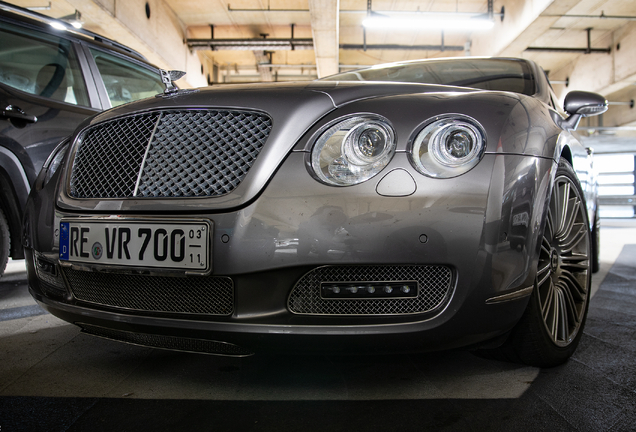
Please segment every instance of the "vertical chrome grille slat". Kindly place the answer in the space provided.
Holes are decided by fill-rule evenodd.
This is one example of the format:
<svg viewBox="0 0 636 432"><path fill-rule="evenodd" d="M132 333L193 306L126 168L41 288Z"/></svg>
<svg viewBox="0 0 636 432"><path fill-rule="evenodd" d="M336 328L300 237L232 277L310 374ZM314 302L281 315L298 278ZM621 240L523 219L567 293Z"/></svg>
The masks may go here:
<svg viewBox="0 0 636 432"><path fill-rule="evenodd" d="M145 164L150 147L154 136L158 126L161 120L162 114L160 114L154 127L148 142L144 156L140 165L139 171L136 182L134 191L133 192L133 197L136 197L137 195L139 184Z"/></svg>

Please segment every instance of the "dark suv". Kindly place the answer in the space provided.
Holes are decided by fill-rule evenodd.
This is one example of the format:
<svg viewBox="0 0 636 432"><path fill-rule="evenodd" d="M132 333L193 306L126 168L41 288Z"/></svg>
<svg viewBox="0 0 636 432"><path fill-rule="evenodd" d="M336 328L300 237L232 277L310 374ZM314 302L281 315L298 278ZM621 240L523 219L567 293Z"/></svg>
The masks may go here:
<svg viewBox="0 0 636 432"><path fill-rule="evenodd" d="M0 1L0 104L0 276L3 273L9 256L15 259L24 258L20 238L22 214L31 186L44 163L60 141L71 133L83 119L102 110L157 94L163 90L159 69L148 63L142 55L118 43L90 32L77 30L65 23ZM53 28L52 23L65 26L66 30Z"/></svg>

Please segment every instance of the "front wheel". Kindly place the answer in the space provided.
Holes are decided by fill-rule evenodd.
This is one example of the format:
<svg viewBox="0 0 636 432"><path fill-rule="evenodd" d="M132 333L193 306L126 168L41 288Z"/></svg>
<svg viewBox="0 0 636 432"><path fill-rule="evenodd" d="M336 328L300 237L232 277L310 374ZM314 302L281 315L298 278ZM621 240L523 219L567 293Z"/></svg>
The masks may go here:
<svg viewBox="0 0 636 432"><path fill-rule="evenodd" d="M526 310L504 345L498 349L499 353L493 357L506 359L540 367L549 367L558 365L566 361L574 352L581 338L589 304L591 277L591 238L585 202L580 185L568 161L560 161L558 168L548 210L547 218L541 240L541 246L534 289Z"/></svg>

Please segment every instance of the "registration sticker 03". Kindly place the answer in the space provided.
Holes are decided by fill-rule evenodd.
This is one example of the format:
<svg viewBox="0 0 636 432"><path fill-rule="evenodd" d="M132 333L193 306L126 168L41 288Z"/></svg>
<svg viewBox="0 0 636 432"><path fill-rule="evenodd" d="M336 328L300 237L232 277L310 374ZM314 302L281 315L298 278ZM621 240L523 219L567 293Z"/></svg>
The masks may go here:
<svg viewBox="0 0 636 432"><path fill-rule="evenodd" d="M60 245L59 256L61 261L118 266L148 267L202 273L206 272L210 267L210 243L212 223L206 220L158 220L120 219L113 218L100 220L92 219L68 219L60 222Z"/></svg>

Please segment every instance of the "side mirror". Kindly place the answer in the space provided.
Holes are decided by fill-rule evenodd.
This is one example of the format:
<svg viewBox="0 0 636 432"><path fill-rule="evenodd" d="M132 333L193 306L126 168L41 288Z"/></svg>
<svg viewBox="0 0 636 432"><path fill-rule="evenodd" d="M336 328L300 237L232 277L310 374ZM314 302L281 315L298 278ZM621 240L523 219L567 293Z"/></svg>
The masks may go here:
<svg viewBox="0 0 636 432"><path fill-rule="evenodd" d="M581 118L585 117L598 115L604 113L608 108L608 102L604 97L596 93L583 91L572 91L567 94L564 103L564 109L570 116L561 122L561 126L565 129L575 130L577 128Z"/></svg>

